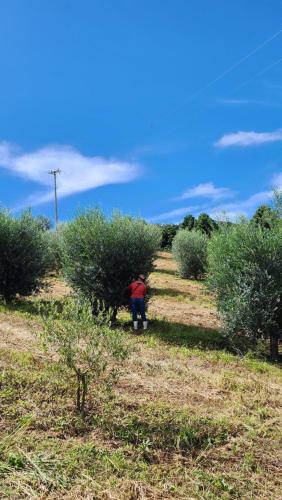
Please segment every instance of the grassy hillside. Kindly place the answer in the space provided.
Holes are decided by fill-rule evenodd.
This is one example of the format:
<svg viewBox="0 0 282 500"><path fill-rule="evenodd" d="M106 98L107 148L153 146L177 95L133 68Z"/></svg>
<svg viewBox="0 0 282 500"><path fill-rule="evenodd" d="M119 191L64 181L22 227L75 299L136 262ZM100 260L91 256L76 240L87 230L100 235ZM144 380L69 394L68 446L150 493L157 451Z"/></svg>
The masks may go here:
<svg viewBox="0 0 282 500"><path fill-rule="evenodd" d="M156 263L156 272L150 277L153 294L149 315L151 319L149 332L136 336L128 330L133 350L112 396L105 394L93 395L87 418L83 420L75 414L73 401L74 381L65 378L61 367L52 364L33 333L34 326L39 325L34 302L54 296L59 298L70 292L62 280L52 281L49 293L0 309L0 484L1 498L96 499L215 499L219 498L282 499L281 454L281 408L282 404L281 373L279 367L247 357L241 358L229 353L223 336L218 331L219 321L212 299L200 284L178 278L170 255L162 253ZM129 314L123 311L119 319L127 330L129 325Z"/></svg>

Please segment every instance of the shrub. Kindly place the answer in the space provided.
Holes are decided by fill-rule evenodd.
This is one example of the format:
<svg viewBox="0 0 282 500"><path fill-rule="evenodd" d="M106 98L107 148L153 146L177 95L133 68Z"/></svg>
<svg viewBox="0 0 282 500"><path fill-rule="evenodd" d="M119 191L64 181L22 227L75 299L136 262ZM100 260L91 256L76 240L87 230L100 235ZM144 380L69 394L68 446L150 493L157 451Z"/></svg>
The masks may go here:
<svg viewBox="0 0 282 500"><path fill-rule="evenodd" d="M43 215L39 215L34 218L34 219L37 224L42 231L48 231L51 229L52 225L50 218L47 217Z"/></svg>
<svg viewBox="0 0 282 500"><path fill-rule="evenodd" d="M241 349L254 348L261 338L271 338L272 357L278 357L278 340L282 327L282 247L281 243L282 233L281 223L277 223L267 231L252 223L242 221L242 222L231 227L222 227L218 232L214 234L209 244L208 259L208 283L211 289L216 292L219 309L222 315L226 332L229 336Z"/></svg>
<svg viewBox="0 0 282 500"><path fill-rule="evenodd" d="M260 205L254 214L252 218L252 220L255 224L259 225L264 229L271 229L269 228L273 226L274 223L277 218L277 214L275 210L270 207L266 205Z"/></svg>
<svg viewBox="0 0 282 500"><path fill-rule="evenodd" d="M196 220L194 216L190 214L189 214L185 216L181 225L181 228L184 229L190 230L194 229L196 224Z"/></svg>
<svg viewBox="0 0 282 500"><path fill-rule="evenodd" d="M108 221L100 210L95 209L78 216L75 220L67 225L63 232L63 270L66 277L75 290L79 291L92 302L95 311L95 304L99 301L105 304L106 309L111 308L115 317L117 311L125 302L125 288L140 272L147 276L153 269L153 261L160 242L160 232L156 226L150 225L139 219L132 219L115 213Z"/></svg>
<svg viewBox="0 0 282 500"><path fill-rule="evenodd" d="M178 268L180 276L184 278L189 278L193 277L197 279L203 276L206 268L207 252L207 236L195 230L187 231L189 230L180 230L177 234L173 241L172 249Z"/></svg>
<svg viewBox="0 0 282 500"><path fill-rule="evenodd" d="M161 243L160 245L161 249L171 249L173 239L175 236L179 228L178 225L174 224L164 224L160 226L161 230Z"/></svg>
<svg viewBox="0 0 282 500"><path fill-rule="evenodd" d="M209 236L213 233L212 232L218 228L218 225L216 221L212 219L209 215L205 213L201 213L195 223L195 228L199 231Z"/></svg>
<svg viewBox="0 0 282 500"><path fill-rule="evenodd" d="M90 386L97 388L102 385L110 385L116 381L120 364L128 354L128 348L125 341L123 332L119 330L110 328L109 321L105 323L105 316L101 314L94 319L92 313L92 305L89 301L72 298L66 300L62 305L54 302L39 306L42 319L43 330L40 334L46 348L56 352L59 357L58 361L74 372L77 381L76 400L76 407L79 413L85 415L86 400Z"/></svg>
<svg viewBox="0 0 282 500"><path fill-rule="evenodd" d="M50 271L53 271L58 274L62 271L62 246L63 230L63 226L58 226L57 231L50 231L46 234L48 243L49 253L49 267Z"/></svg>
<svg viewBox="0 0 282 500"><path fill-rule="evenodd" d="M25 296L37 292L42 284L42 280L48 268L48 245L46 245L46 234L39 227L36 221L29 212L23 213L21 217L17 219L11 216L9 212L0 208L0 294L6 301L10 301L18 294Z"/></svg>

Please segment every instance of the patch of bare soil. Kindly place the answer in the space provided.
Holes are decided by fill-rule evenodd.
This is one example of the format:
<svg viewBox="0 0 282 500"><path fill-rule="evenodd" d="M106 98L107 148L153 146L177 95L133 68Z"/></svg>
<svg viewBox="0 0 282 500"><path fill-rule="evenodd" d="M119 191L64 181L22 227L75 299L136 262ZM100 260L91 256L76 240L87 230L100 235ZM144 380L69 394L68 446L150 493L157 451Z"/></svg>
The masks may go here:
<svg viewBox="0 0 282 500"><path fill-rule="evenodd" d="M214 304L213 299L201 283L193 280L185 280L180 278L177 274L175 261L170 253L164 252L160 252L155 262L155 270L157 271L150 276L150 285L153 290L153 296L150 302L149 312L151 316L160 317L172 322L180 323L214 329L220 326L219 317Z"/></svg>
<svg viewBox="0 0 282 500"><path fill-rule="evenodd" d="M0 348L8 348L19 351L34 351L36 344L36 339L33 333L32 333L29 325L25 325L23 318L14 316L9 314L0 314Z"/></svg>
<svg viewBox="0 0 282 500"><path fill-rule="evenodd" d="M71 291L71 289L67 283L62 279L59 279L55 277L51 277L46 280L46 282L47 288L41 291L40 293L40 297L45 298L47 298L51 296L61 298L59 297L64 297L70 295Z"/></svg>
<svg viewBox="0 0 282 500"><path fill-rule="evenodd" d="M163 300L159 298L153 298L150 302L149 312L150 316L163 318L170 322L187 324L188 325L198 326L208 328L215 329L219 327L220 323L217 313L213 310L210 310L200 305L183 303L179 302L174 302L173 305L166 300Z"/></svg>

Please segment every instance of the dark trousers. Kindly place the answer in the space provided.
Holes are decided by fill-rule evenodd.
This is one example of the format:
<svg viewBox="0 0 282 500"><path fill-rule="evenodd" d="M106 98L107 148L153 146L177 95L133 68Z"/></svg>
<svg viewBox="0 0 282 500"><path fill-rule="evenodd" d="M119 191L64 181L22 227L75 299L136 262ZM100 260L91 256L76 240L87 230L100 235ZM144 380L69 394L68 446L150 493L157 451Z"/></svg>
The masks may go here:
<svg viewBox="0 0 282 500"><path fill-rule="evenodd" d="M143 321L147 321L146 317L145 308L145 302L143 298L131 298L131 305L132 317L133 321L137 321L137 316L139 312Z"/></svg>

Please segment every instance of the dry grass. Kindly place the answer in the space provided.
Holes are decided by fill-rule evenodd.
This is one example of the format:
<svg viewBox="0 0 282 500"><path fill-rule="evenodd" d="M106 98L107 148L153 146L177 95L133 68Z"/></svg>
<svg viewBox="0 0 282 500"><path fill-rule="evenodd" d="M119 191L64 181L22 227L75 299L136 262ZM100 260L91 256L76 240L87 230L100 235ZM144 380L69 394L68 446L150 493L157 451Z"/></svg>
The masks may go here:
<svg viewBox="0 0 282 500"><path fill-rule="evenodd" d="M174 263L169 254L161 254L156 263L157 270L151 277L151 285L156 291L150 307L151 327L146 335L136 336L130 335L134 346L134 351L124 367L124 372L116 387L114 399L109 400L102 395L90 402L88 419L83 421L75 415L73 407L73 381L64 374L61 367L51 365L31 331L30 323L37 324L33 298L9 308L2 307L0 315L0 342L1 364L0 393L0 482L1 498L84 499L230 499L282 499L281 454L281 412L282 402L281 375L279 367L259 360L235 356L226 350L225 341L216 329L219 322L212 300L199 283L182 280L177 277ZM53 281L52 295L58 297L68 293L68 289L61 280ZM124 312L120 319L126 327L129 317ZM45 292L43 300L49 300Z"/></svg>
<svg viewBox="0 0 282 500"><path fill-rule="evenodd" d="M219 319L214 305L212 299L203 286L196 281L188 280L184 280L177 276L176 264L169 253L162 252L156 262L156 272L151 275L150 284L153 290L153 296L150 306L150 311L152 315L165 318L167 321L184 323L184 324L210 328L219 328Z"/></svg>

